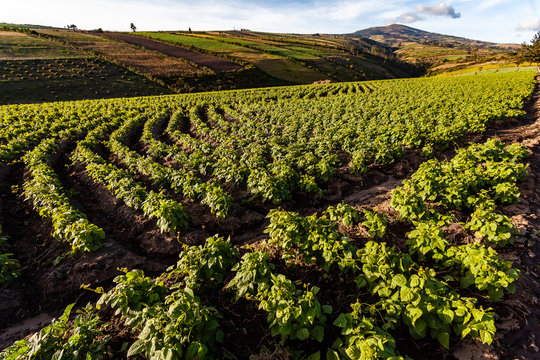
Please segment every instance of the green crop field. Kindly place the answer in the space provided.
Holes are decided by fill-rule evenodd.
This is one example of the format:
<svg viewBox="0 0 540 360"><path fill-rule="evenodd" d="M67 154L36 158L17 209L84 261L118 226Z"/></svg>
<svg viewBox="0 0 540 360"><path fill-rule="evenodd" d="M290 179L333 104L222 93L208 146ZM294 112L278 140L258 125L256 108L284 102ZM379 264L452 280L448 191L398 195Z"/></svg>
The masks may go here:
<svg viewBox="0 0 540 360"><path fill-rule="evenodd" d="M246 50L242 47L213 40L201 37L188 36L179 34L161 33L141 32L140 34L151 38L168 42L175 43L185 46L190 46L204 50L221 53L219 52L226 53L236 51L244 51Z"/></svg>
<svg viewBox="0 0 540 360"><path fill-rule="evenodd" d="M442 77L446 76L465 75L475 75L479 73L494 73L517 72L523 71L528 72L533 71L538 64L532 63L524 63L520 64L512 63L489 63L485 64L476 65L469 66L459 70L449 71L436 75Z"/></svg>
<svg viewBox="0 0 540 360"><path fill-rule="evenodd" d="M161 33L144 33L143 31L142 35L155 39L160 40L187 47L191 47L208 52L224 55L254 64L266 73L278 79L293 83L311 83L319 80L326 79L324 75L314 71L280 56L255 49L236 45L233 43L217 41L212 37L191 36L175 34Z"/></svg>
<svg viewBox="0 0 540 360"><path fill-rule="evenodd" d="M504 306L497 306L514 292L525 292L518 268L499 253L512 248L517 228L500 209L519 200L521 183L530 179L526 148L518 144L508 145L496 139L450 150L462 137L483 134L489 126L525 116L524 104L532 96L536 82L533 70L472 76L387 80L145 97L0 106L0 186L4 195L0 210L0 282L25 310L19 312L8 302L0 312L14 314L3 324L6 328L45 309L57 317L50 325L0 351L0 360L61 358L114 359L130 357L152 359L282 359L428 359L449 353L462 338L488 345L498 341L496 325ZM399 175L407 161L417 161L410 169ZM385 201L367 202L386 194Z"/></svg>
<svg viewBox="0 0 540 360"><path fill-rule="evenodd" d="M307 59L311 59L315 58L314 56L300 51L295 51L289 48L277 46L265 43L258 42L235 38L220 37L214 36L204 36L203 39L210 39L218 41L223 42L234 44L238 44L245 47L254 49L262 51L262 52L283 57L287 57L300 60Z"/></svg>

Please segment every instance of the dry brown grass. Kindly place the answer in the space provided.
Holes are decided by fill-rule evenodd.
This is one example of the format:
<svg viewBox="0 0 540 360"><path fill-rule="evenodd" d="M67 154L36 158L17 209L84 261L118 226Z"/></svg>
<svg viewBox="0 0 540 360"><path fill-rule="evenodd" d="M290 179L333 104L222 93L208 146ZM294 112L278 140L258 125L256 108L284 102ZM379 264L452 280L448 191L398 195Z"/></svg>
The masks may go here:
<svg viewBox="0 0 540 360"><path fill-rule="evenodd" d="M0 36L5 37L22 37L27 36L23 33L16 32L10 31L0 31Z"/></svg>

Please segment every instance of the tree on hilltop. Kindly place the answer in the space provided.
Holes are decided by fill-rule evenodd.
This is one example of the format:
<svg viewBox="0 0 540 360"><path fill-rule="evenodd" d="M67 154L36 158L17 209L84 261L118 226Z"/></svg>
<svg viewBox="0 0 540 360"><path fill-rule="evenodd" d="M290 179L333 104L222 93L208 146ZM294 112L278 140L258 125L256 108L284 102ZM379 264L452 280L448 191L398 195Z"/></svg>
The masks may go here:
<svg viewBox="0 0 540 360"><path fill-rule="evenodd" d="M134 32L136 31L136 27L132 22L130 25L131 30Z"/></svg>

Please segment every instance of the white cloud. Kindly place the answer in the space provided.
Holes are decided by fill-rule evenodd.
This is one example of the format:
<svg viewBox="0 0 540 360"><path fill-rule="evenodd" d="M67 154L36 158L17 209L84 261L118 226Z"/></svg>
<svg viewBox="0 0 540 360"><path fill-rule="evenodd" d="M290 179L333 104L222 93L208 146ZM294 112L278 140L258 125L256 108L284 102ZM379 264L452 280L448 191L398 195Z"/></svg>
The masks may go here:
<svg viewBox="0 0 540 360"><path fill-rule="evenodd" d="M388 24L397 23L409 24L423 19L417 14L413 12L409 12L400 15L394 18L388 18L386 21Z"/></svg>
<svg viewBox="0 0 540 360"><path fill-rule="evenodd" d="M530 19L523 21L518 24L517 30L520 31L540 31L540 18L535 18L537 19Z"/></svg>
<svg viewBox="0 0 540 360"><path fill-rule="evenodd" d="M484 0L476 7L480 10L483 10L491 8L506 2L508 2L508 0Z"/></svg>
<svg viewBox="0 0 540 360"><path fill-rule="evenodd" d="M415 8L418 12L432 15L441 16L449 16L454 19L462 17L460 13L456 13L455 9L451 5L443 3L439 3L441 4L428 6L420 5L416 6Z"/></svg>

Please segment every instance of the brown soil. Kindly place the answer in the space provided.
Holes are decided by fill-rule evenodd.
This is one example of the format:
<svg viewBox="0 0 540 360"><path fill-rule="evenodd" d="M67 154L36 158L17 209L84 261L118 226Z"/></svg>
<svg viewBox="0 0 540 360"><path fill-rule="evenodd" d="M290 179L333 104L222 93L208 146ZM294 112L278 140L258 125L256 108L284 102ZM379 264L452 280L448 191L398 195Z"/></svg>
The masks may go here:
<svg viewBox="0 0 540 360"><path fill-rule="evenodd" d="M216 72L220 72L234 70L239 70L243 68L237 63L213 56L199 53L182 48L182 47L138 36L121 33L105 33L102 35L108 37L152 50L160 52L167 55L187 60L210 69Z"/></svg>
<svg viewBox="0 0 540 360"><path fill-rule="evenodd" d="M159 233L154 221L148 220L116 199L103 187L92 182L80 166L65 167L73 146L68 144L54 165L66 189L72 189L71 202L86 213L90 221L103 228L107 235L104 247L96 252L75 257L66 255L56 266L52 263L70 249L52 238L50 222L42 220L29 204L10 190L13 185L22 185L25 169L20 163L0 167L0 222L9 238L9 249L22 264L21 277L0 290L0 349L37 330L51 317L58 316L69 303L77 301L77 306L83 306L89 301L95 301L97 295L80 289L81 284L110 288L119 267L140 268L150 275L156 275L175 262L182 247L176 238ZM540 279L538 266L540 253L540 133L540 95L538 89L527 108L527 116L522 120L510 119L492 124L484 134L465 137L455 145L464 146L470 141L478 142L490 137L497 137L508 143L518 142L528 147L532 154L529 159L531 175L521 185L521 203L501 209L510 217L520 232L515 244L499 251L503 259L512 260L521 273L515 294L506 296L502 302L489 304L496 312L497 338L491 346L483 346L469 340L458 342L449 353L431 341L413 341L405 331L394 333L399 348L415 359L539 359L540 335ZM292 200L282 204L282 208L309 215L343 201L361 208L377 206L383 211L391 212L389 205L390 191L411 175L423 160L417 150L407 150L405 156L396 164L389 166L372 166L366 175L350 175L346 168L338 169L335 179L323 188L323 198L314 203L306 194L295 194ZM256 200L238 202L227 220L217 220L202 204L177 197L184 203L191 220L191 228L177 239L186 244L199 244L216 233L230 237L234 245L255 244L268 236L262 232L269 221L264 217L273 205ZM261 350L263 344L273 350L264 313L260 312L252 302L242 301L234 305L223 289L216 289L201 300L218 309L223 316L222 325L229 337L222 350L240 359L248 358L249 354L259 352L258 358L277 358L284 355ZM353 287L346 276L325 278L314 267L288 268L281 264L275 265L293 279L309 279L310 284L321 287L320 301L337 303L337 308L351 302ZM134 336L113 317L110 359L118 358L123 341L132 340ZM398 223L390 223L390 242L400 249L406 228ZM129 146L144 155L144 145L139 143L140 129L130 137ZM362 243L366 237L358 228L344 229L355 243ZM456 147L439 152L439 158L451 157ZM247 199L248 194L241 194L239 189L232 189L236 199ZM164 121L158 125L162 129L167 125ZM152 187L144 178L140 178L147 186ZM102 148L101 155L110 156Z"/></svg>

